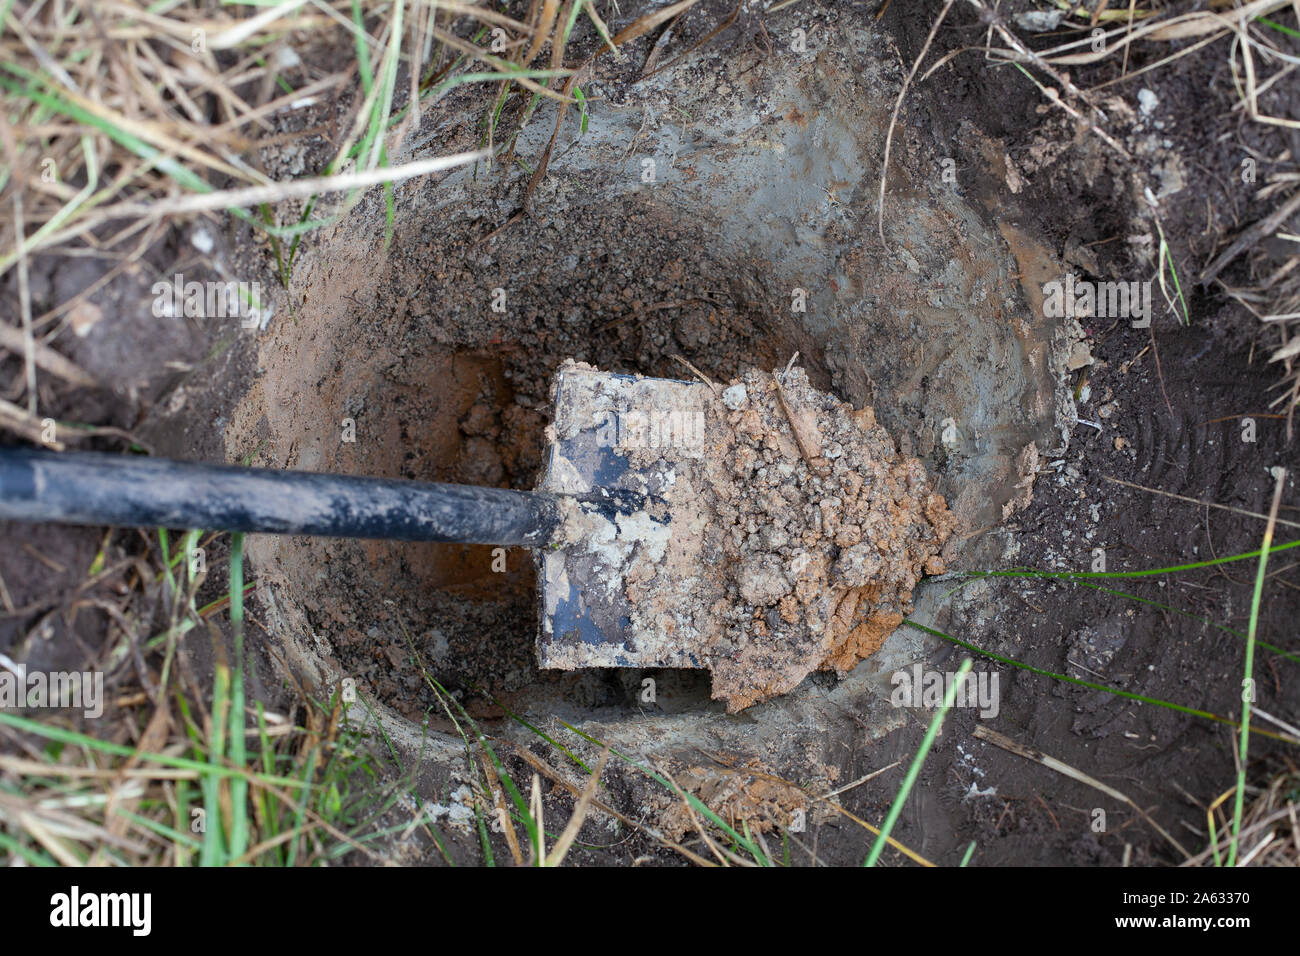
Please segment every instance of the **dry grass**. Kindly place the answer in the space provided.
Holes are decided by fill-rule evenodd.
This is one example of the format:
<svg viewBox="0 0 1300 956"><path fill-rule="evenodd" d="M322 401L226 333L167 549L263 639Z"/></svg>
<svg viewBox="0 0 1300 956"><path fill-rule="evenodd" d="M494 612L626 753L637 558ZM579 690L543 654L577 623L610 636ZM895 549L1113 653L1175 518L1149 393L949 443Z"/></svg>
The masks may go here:
<svg viewBox="0 0 1300 956"><path fill-rule="evenodd" d="M288 284L301 243L319 226L343 216L368 186L384 186L390 231L394 212L391 183L477 160L513 162L516 136L544 98L566 107L582 98L579 82L599 54L619 49L690 9L697 0L684 0L635 20L611 37L592 0L531 0L519 21L484 0L175 0L150 5L122 0L0 0L0 277L16 269L21 321L0 340L0 349L24 356L23 401L6 408L5 422L29 439L40 432L37 377L59 358L49 345L66 329L75 306L116 278L162 238L170 221L229 213L263 235L282 281ZM391 166L389 161L441 100L465 84L487 84L497 90L484 119L483 150ZM35 316L28 291L28 261L36 253L99 257L115 264L93 286ZM265 162L296 142L322 138L333 153L317 176L285 181L268 174ZM588 20L603 43L574 69L566 65L578 19ZM537 178L545 173L549 148L537 163Z"/></svg>
<svg viewBox="0 0 1300 956"><path fill-rule="evenodd" d="M1178 14L1164 4L1084 5L1061 0L1044 0L1040 7L1066 14L1054 36L1064 33L1071 38L1046 48L1031 48L993 2L965 0L987 26L982 47L962 47L936 60L920 78L926 80L955 55L979 51L989 62L1018 65L1051 104L1069 114L1080 128L1099 138L1115 156L1130 161L1128 151L1107 131L1108 117L1098 104L1100 93L1153 71L1158 71L1203 48L1220 42L1224 49L1243 121L1283 129L1300 129L1300 120L1271 114L1261 104L1261 96L1293 87L1300 57L1300 31L1270 18L1282 12L1293 11L1300 25L1300 7L1292 0L1211 0L1209 8ZM1283 363L1281 392L1270 407L1284 406L1290 436L1295 410L1300 404L1300 231L1287 226L1300 208L1300 158L1279 139L1276 156L1250 155L1251 161L1272 167L1255 192L1254 199L1272 207L1239 231L1197 276L1201 284L1215 284L1264 323L1276 338L1269 361ZM1156 202L1150 197L1148 212L1161 239L1154 267L1170 307L1189 320L1183 288L1161 226ZM906 79L894 109L880 179L878 232L884 242L885 188L893 130L902 103L938 29L955 2L945 3ZM1086 90L1075 83L1068 70L1114 59L1120 60L1120 75ZM1244 257L1250 281L1231 286L1220 276L1226 268ZM1154 51L1157 58L1139 69L1128 70L1133 50ZM1279 256L1274 246L1287 243L1296 252Z"/></svg>
<svg viewBox="0 0 1300 956"><path fill-rule="evenodd" d="M1291 0L1252 0L1246 3L1212 0L1209 9L1173 15L1154 9L1140 11L1146 16L1136 18L1137 2L1130 2L1127 21L1115 16L1116 28L1104 30L1105 44L1096 50L1092 31L1099 19L1081 8L1070 11L1088 33L1035 54L1042 68L1067 68L1096 63L1123 53L1121 75L1088 91L1094 93L1147 72L1159 70L1204 47L1223 44L1237 100L1235 108L1245 122L1288 130L1300 129L1300 121L1268 113L1260 98L1272 89L1293 88L1300 59L1300 32L1269 17L1290 10L1300 26L1300 6ZM1290 437L1300 394L1300 237L1289 224L1300 209L1300 159L1279 140L1279 154L1265 157L1243 147L1250 161L1272 169L1255 190L1254 201L1269 208L1253 222L1243 226L1200 272L1199 281L1218 286L1277 334L1270 361L1283 363L1284 373L1273 408L1283 405ZM1300 778L1291 764L1261 789L1246 787L1247 740L1243 729L1238 766L1238 785L1218 798L1207 811L1209 848L1185 864L1300 866L1300 827L1296 826ZM1127 70L1131 49L1163 46L1173 49L1137 71ZM988 50L993 57L1021 64L1030 62L1021 45L1010 43L1008 48ZM1244 259L1248 282L1231 286L1222 276L1228 267ZM1160 281L1164 287L1165 243L1154 200L1149 199L1161 243ZM1265 542L1270 540L1282 489L1279 477ZM1294 727L1261 711L1258 715L1294 734ZM1252 642L1260 595L1258 581L1251 617ZM1230 817L1222 807L1235 797L1235 809ZM1243 814L1244 795L1249 791L1255 797ZM1077 93L1079 102L1095 109L1084 92ZM1246 701L1243 722L1248 727L1250 703ZM1288 244L1293 253L1279 254L1277 248ZM1248 649L1246 674L1252 673ZM980 0L968 1L985 10Z"/></svg>
<svg viewBox="0 0 1300 956"><path fill-rule="evenodd" d="M224 3L212 0L145 5L124 0L0 0L0 275L16 270L19 327L5 326L0 349L23 356L24 371L19 393L7 396L0 423L27 439L57 446L77 435L47 436L38 404L38 375L48 372L81 388L94 383L51 347L81 303L122 274L163 237L174 219L230 214L262 233L286 285L301 242L317 226L343 215L369 185L383 184L392 221L391 183L485 157L470 153L391 166L388 160L430 107L460 84L500 79L502 86L548 96L553 71L524 69L522 49L542 49L563 39L507 18L484 3L419 0L293 0ZM27 264L35 253L101 258L113 264L93 285L41 314L33 315ZM278 181L263 170L264 158L308 137L323 137L333 152L319 177ZM498 56L473 43L494 35L506 36L509 56ZM283 123L302 131L278 133Z"/></svg>
<svg viewBox="0 0 1300 956"><path fill-rule="evenodd" d="M306 228L300 209L277 210L281 198L302 197L301 190L284 194L262 168L260 146L282 148L295 138L321 133L335 149L325 175L382 169L425 111L459 83L495 80L545 96L560 97L548 85L562 69L527 70L524 49L534 54L563 39L510 19L483 3L442 0L285 0L272 6L199 2L154 4L155 13L123 0L90 3L79 0L0 1L0 84L7 116L0 128L0 196L15 212L0 222L0 274L35 251L64 247L100 250L138 250L157 237L160 217L194 210L177 197L215 193L205 209L226 209L278 240L291 241ZM350 102L346 119L288 136L275 136L273 122L336 100ZM494 30L501 30L507 55L490 53ZM376 181L336 184L330 189L345 190ZM234 192L222 203L217 185ZM320 61L338 65L331 71L312 65Z"/></svg>
<svg viewBox="0 0 1300 956"><path fill-rule="evenodd" d="M370 786L378 760L372 745L342 718L338 693L322 702L298 685L284 714L244 699L242 669L243 583L239 543L233 543L229 592L202 607L195 600L209 573L182 560L202 539L195 531L174 542L161 531L154 546L141 556L129 556L109 532L84 582L42 614L40 608L10 608L10 614L37 615L37 628L52 620L99 610L109 619L104 646L84 667L105 676L104 716L79 729L74 715L25 716L0 710L0 860L37 865L324 864L354 851L379 860L372 845L386 836L377 820L392 807L409 782L394 774L383 788ZM194 676L190 634L210 636L216 663L211 687L200 687ZM228 610L236 637L233 667L216 616Z"/></svg>
<svg viewBox="0 0 1300 956"><path fill-rule="evenodd" d="M1099 23L1080 7L1071 12L1079 37L1030 54L1019 41L986 49L992 58L1057 71L1122 57L1121 75L1089 90L1072 90L1068 80L1061 84L1060 101L1072 99L1101 126L1105 119L1090 97L1106 89L1168 66L1196 51L1215 44L1223 45L1238 101L1235 108L1246 122L1286 129L1300 129L1300 120L1270 114L1261 104L1262 95L1295 86L1295 72L1300 63L1300 32L1270 18L1287 10L1300 14L1292 0L1260 0L1239 4L1223 0L1212 0L1210 9L1178 14L1129 3L1127 16L1121 8L1107 11L1101 50L1095 49L1092 31ZM1300 404L1300 235L1287 226L1300 208L1300 158L1280 144L1278 155L1250 157L1273 170L1259 184L1253 199L1272 208L1242 228L1200 273L1199 282L1217 285L1275 332L1278 344L1273 347L1271 361L1282 363L1284 370L1281 392L1271 407L1283 406L1291 435L1295 410ZM1251 280L1240 285L1229 285L1221 276L1227 267L1244 257ZM1155 50L1158 58L1138 70L1128 71L1129 54L1134 49ZM1279 256L1274 249L1276 244L1290 244L1295 253ZM967 0L984 14L989 8L980 0ZM1009 34L1004 26L995 27L1005 40Z"/></svg>
<svg viewBox="0 0 1300 956"><path fill-rule="evenodd" d="M1300 867L1300 769L1288 761L1283 768L1267 779L1262 786L1247 787L1248 801L1236 839L1240 847L1237 866L1276 867ZM1228 807L1236 792L1234 787L1219 795L1206 811L1206 823L1212 845L1186 862L1184 866L1210 866L1222 862L1234 840Z"/></svg>

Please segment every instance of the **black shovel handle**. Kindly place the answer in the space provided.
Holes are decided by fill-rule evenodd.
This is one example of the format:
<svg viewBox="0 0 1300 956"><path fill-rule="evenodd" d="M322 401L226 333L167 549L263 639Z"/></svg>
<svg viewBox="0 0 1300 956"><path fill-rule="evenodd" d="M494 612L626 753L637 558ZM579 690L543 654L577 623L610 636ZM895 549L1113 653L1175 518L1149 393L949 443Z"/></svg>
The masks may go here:
<svg viewBox="0 0 1300 956"><path fill-rule="evenodd" d="M548 544L561 522L555 495L495 488L181 462L146 457L93 453L61 453L25 448L0 448L0 519L91 525L211 530L540 547Z"/></svg>

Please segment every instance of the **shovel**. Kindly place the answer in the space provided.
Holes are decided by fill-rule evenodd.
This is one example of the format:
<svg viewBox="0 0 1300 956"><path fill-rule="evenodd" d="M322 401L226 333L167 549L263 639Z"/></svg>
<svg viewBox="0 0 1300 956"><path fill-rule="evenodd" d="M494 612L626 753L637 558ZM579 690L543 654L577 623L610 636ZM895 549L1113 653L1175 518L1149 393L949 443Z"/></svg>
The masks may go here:
<svg viewBox="0 0 1300 956"><path fill-rule="evenodd" d="M634 614L628 603L627 575L634 574L640 594L653 591L658 599L686 601L693 586L691 558L708 520L697 501L684 494L701 462L704 416L713 396L704 384L605 373L577 363L566 363L552 384L554 419L547 431L546 469L535 491L193 463L100 453L61 453L23 448L0 448L0 518L20 521L522 546L535 549L540 587L539 663L543 667L700 667L699 635L674 625L673 615Z"/></svg>

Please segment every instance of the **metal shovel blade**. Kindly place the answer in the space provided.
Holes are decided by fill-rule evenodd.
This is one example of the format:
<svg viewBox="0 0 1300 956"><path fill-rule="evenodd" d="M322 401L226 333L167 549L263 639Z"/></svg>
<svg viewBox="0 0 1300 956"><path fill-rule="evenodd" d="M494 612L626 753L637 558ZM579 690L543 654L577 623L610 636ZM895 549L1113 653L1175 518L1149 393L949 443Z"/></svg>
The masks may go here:
<svg viewBox="0 0 1300 956"><path fill-rule="evenodd" d="M554 417L545 470L537 489L572 497L566 539L537 553L540 600L538 655L540 667L566 670L589 667L703 668L698 598L701 549L709 521L700 496L692 493L704 481L705 423L712 399L708 386L684 381L642 378L605 372L570 362L560 369L553 384ZM681 613L696 600L693 614Z"/></svg>

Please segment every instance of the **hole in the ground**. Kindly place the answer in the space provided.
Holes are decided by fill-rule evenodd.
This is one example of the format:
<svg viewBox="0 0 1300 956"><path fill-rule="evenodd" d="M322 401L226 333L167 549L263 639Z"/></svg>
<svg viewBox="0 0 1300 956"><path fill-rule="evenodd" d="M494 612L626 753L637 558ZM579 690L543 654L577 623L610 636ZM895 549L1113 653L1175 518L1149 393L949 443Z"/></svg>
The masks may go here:
<svg viewBox="0 0 1300 956"><path fill-rule="evenodd" d="M679 378L693 375L676 355L712 379L730 379L747 366L771 368L801 346L805 335L765 290L755 264L711 254L708 232L648 203L628 201L597 223L579 219L559 230L524 221L512 226L506 242L477 246L475 226L449 237L443 224L397 238L378 280L338 302L342 312L317 336L303 337L314 351L288 354L267 386L282 397L265 401L263 428L291 467L531 489L541 467L550 379L563 360L573 358L609 370ZM327 638L342 668L402 710L413 712L428 704L423 677L410 663L412 644L435 679L453 686L508 693L539 681L567 700L591 706L627 701L638 676L614 671L565 674L538 671L534 650L537 608L532 556L525 549L296 538L258 540L255 554L285 576L314 633ZM707 672L684 671L660 678L659 697L702 706L710 698ZM808 371L825 387L830 379L814 360ZM344 441L345 418L355 424L355 442Z"/></svg>
<svg viewBox="0 0 1300 956"><path fill-rule="evenodd" d="M875 195L895 80L882 72L889 57L860 31L847 31L840 51L794 67L756 55L700 63L699 70L724 74L733 95L716 104L720 80L684 85L666 73L639 86L656 110L609 103L581 127L566 127L528 215L515 217L527 178L469 166L439 181L401 187L392 242L386 245L384 203L375 197L301 258L291 284L295 313L259 341L260 374L225 427L227 458L278 467L530 487L539 469L551 376L565 358L652 376L690 377L676 354L710 377L727 380L749 365L770 370L797 349L814 386L875 410L903 453L924 459L953 509L977 531L995 527L1024 494L1030 442L1043 452L1059 443L1058 423L1074 412L1059 378L1063 332L1041 318L1041 290L1061 269L1050 254L1007 222L997 226L935 175L923 152L912 149L892 166L883 244L876 234ZM267 598L268 627L323 677L347 676L413 718L432 702L411 647L440 681L498 692L516 711L636 707L640 674L609 671L539 673L534 658L536 610L531 556L508 552L503 571L490 548L257 537L248 545ZM658 708L711 713L707 671L656 675ZM539 122L520 135L517 155L540 156L552 127ZM434 130L440 149L472 146L473 125ZM974 534L972 550L993 539Z"/></svg>

